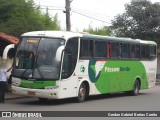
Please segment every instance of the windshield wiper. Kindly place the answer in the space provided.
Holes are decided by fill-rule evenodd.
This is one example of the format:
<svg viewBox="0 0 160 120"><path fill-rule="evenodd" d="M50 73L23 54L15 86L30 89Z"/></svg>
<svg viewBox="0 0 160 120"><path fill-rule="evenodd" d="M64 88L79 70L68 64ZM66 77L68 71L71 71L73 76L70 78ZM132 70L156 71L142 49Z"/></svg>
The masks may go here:
<svg viewBox="0 0 160 120"><path fill-rule="evenodd" d="M22 79L24 76L24 74L30 69L25 69L21 75ZM32 75L32 72L31 73ZM28 77L28 76L27 75L27 77Z"/></svg>

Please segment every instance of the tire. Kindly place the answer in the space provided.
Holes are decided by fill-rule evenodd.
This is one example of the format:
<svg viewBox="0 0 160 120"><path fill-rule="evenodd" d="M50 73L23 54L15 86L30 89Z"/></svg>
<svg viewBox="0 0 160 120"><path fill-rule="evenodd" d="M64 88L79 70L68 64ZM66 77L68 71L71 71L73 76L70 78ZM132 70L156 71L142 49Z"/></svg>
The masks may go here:
<svg viewBox="0 0 160 120"><path fill-rule="evenodd" d="M134 84L133 90L131 92L132 97L133 96L137 96L139 93L140 87L140 83L137 79Z"/></svg>
<svg viewBox="0 0 160 120"><path fill-rule="evenodd" d="M86 89L86 85L83 83L82 83L79 89L78 95L76 99L78 99L75 101L80 102L84 102L86 98L86 94L87 96L86 91L87 93Z"/></svg>

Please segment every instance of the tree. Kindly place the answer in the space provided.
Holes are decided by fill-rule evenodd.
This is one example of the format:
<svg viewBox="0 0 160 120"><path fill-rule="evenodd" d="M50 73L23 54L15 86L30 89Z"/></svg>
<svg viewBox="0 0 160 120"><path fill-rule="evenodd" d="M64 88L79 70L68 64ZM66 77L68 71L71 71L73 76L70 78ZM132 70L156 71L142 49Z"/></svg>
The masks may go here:
<svg viewBox="0 0 160 120"><path fill-rule="evenodd" d="M160 38L160 3L156 3L152 4L149 0L132 0L131 2L125 5L125 13L116 16L114 20L112 21L112 25L111 27L114 32L115 36L122 37L128 37L140 39L153 40L160 42L159 40Z"/></svg>
<svg viewBox="0 0 160 120"><path fill-rule="evenodd" d="M44 14L42 23L44 23L45 29L46 30L54 30L52 29L57 30L61 30L61 28L58 20L58 16L56 13L53 18L51 17L50 16L48 11L48 7L46 10L46 13Z"/></svg>
<svg viewBox="0 0 160 120"><path fill-rule="evenodd" d="M95 28L92 28L92 26L89 26L89 28L82 30L85 32L87 32L91 34L100 35L109 36L110 34L110 32L109 27L105 26L106 27L97 28L93 29Z"/></svg>
<svg viewBox="0 0 160 120"><path fill-rule="evenodd" d="M36 7L33 1L34 0L6 0L1 0L0 3L0 31L3 32L14 35L18 37L23 33L26 32L30 31L43 30L59 30L61 29L58 21L58 17L56 14L53 18L49 16L48 9L47 9L45 14L41 12L40 7Z"/></svg>

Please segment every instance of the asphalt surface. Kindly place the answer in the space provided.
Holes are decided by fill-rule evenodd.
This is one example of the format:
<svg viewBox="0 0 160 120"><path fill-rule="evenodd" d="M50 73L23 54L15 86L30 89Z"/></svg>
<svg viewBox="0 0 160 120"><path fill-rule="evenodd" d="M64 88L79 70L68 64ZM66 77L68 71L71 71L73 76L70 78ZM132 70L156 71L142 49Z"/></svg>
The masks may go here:
<svg viewBox="0 0 160 120"><path fill-rule="evenodd" d="M89 97L85 102L81 103L75 103L74 99L53 100L50 100L44 103L40 102L39 102L37 98L31 98L22 96L18 96L11 93L12 92L7 92L6 95L6 103L2 104L0 104L0 111L4 110L5 111L159 111L160 113L160 85L158 82L155 87L150 89L140 91L140 95L136 96L126 96L125 94L121 93L113 94L109 95L93 96ZM160 118L158 117L67 117L63 116L65 117L57 117L51 118L53 117L41 118L30 118L29 119L40 120L91 120L140 120L159 120ZM13 120L18 120L21 118L10 118ZM23 119L27 119L29 118L23 118ZM4 117L2 120L5 119Z"/></svg>

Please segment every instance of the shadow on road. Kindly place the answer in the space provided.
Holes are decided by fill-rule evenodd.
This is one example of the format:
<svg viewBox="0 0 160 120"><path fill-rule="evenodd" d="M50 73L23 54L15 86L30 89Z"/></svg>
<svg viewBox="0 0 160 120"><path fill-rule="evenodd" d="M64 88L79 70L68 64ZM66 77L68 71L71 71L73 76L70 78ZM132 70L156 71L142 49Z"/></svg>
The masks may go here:
<svg viewBox="0 0 160 120"><path fill-rule="evenodd" d="M75 104L76 102L75 98L61 99L57 100L53 100L39 101L39 99L35 98L28 98L24 101L18 102L18 104L34 105L45 105L43 106L50 105L56 105L54 106L58 105L71 104ZM85 102L88 102L96 100L111 99L124 98L129 96L130 97L136 97L134 96L128 95L124 93L115 93L111 94L97 95L88 97ZM141 96L148 95L151 93L141 93L137 96Z"/></svg>
<svg viewBox="0 0 160 120"><path fill-rule="evenodd" d="M117 98L128 97L129 96L130 97L134 97L136 96L129 95L126 93L123 92L119 93L113 93L109 94L97 95L88 97L87 101L88 100L89 101L96 100L109 99ZM147 95L150 93L139 93L138 97L139 96L143 95Z"/></svg>

